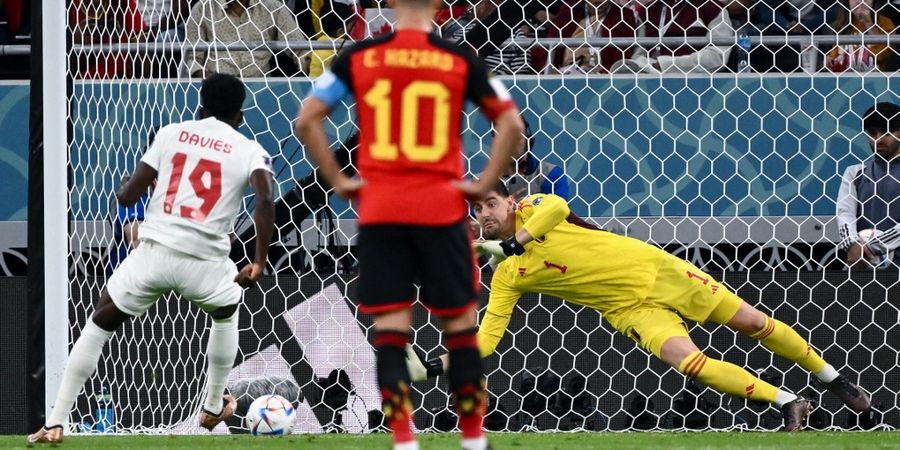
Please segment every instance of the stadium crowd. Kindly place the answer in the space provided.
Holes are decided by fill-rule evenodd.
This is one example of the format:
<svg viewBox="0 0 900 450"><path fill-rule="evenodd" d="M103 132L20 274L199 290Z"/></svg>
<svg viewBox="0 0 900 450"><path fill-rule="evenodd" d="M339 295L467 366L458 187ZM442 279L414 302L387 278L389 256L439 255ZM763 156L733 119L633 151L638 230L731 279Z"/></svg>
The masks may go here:
<svg viewBox="0 0 900 450"><path fill-rule="evenodd" d="M751 45L740 37L767 36L892 35L900 22L900 0L447 0L435 19L443 36L461 41L482 56L497 74L643 73L708 73L752 70L757 72L836 71L900 70L900 46L879 44L861 45ZM183 42L185 51L165 52L152 59L138 53L73 52L73 62L82 78L115 78L177 76L198 76L215 71L248 77L271 76L317 76L346 41L366 36L366 21L373 16L365 10L387 6L375 0L148 0L71 0L69 4L70 42L76 44L147 42ZM722 46L674 44L656 45L607 45L545 46L512 44L510 38L658 38L710 37L735 43ZM29 0L0 0L0 45L28 43ZM334 42L333 48L314 51L248 45L247 51L193 49L193 44L206 42L220 44L299 41L308 40ZM7 77L15 60L5 55L7 62ZM372 32L376 34L385 30L379 25Z"/></svg>

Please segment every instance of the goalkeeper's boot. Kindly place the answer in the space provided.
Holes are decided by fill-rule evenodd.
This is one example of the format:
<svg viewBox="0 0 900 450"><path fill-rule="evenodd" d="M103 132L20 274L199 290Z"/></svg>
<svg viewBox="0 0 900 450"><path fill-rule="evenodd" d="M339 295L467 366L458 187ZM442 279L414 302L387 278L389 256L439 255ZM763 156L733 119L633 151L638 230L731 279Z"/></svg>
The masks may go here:
<svg viewBox="0 0 900 450"><path fill-rule="evenodd" d="M207 430L211 431L221 422L231 417L236 409L236 399L231 395L227 394L223 396L223 407L221 412L217 415L202 408L199 417L199 425Z"/></svg>
<svg viewBox="0 0 900 450"><path fill-rule="evenodd" d="M864 412L871 408L871 402L870 395L843 375L839 375L836 379L828 383L822 383L826 389L836 395L851 409L856 412Z"/></svg>
<svg viewBox="0 0 900 450"><path fill-rule="evenodd" d="M814 408L814 404L809 400L799 396L798 398L783 405L781 409L784 425L783 431L789 432L800 431L803 427L805 421Z"/></svg>
<svg viewBox="0 0 900 450"><path fill-rule="evenodd" d="M63 429L62 425L57 425L50 428L43 427L39 430L26 438L26 444L31 445L41 443L61 443L63 440Z"/></svg>

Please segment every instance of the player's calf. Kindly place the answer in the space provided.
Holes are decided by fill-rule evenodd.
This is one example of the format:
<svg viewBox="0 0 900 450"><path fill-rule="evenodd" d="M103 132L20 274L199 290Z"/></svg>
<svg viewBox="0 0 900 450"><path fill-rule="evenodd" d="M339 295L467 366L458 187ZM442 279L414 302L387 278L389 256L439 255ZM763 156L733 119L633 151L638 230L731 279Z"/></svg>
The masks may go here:
<svg viewBox="0 0 900 450"><path fill-rule="evenodd" d="M482 361L477 344L476 329L472 328L460 332L448 333L446 337L446 343L449 350L449 360L448 377L453 400L459 417L459 424L463 438L462 445L463 450L483 450L487 448L487 443L482 426L487 404L486 400L485 383Z"/></svg>
<svg viewBox="0 0 900 450"><path fill-rule="evenodd" d="M780 408L798 399L796 395L767 383L740 367L728 362L709 358L698 350L687 356L677 367L679 371L688 377L696 379L707 386L719 392L753 400L774 404Z"/></svg>
<svg viewBox="0 0 900 450"><path fill-rule="evenodd" d="M869 394L840 374L817 353L808 342L795 331L784 323L767 316L765 326L759 331L750 335L775 353L796 363L813 374L825 388L839 397L848 407L857 412L862 412L870 409L870 398Z"/></svg>
<svg viewBox="0 0 900 450"><path fill-rule="evenodd" d="M377 377L382 399L382 409L388 426L392 431L395 449L414 450L418 448L410 425L412 417L412 408L409 385L410 381L406 366L405 348L409 340L409 334L401 331L381 330L376 332L375 345L377 352Z"/></svg>

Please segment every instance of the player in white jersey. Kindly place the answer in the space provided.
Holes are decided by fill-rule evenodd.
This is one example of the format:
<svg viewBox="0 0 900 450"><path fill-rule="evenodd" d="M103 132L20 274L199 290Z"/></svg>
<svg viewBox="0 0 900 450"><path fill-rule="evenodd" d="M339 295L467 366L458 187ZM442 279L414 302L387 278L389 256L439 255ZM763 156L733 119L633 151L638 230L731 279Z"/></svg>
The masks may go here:
<svg viewBox="0 0 900 450"><path fill-rule="evenodd" d="M243 119L241 109L245 96L245 87L241 81L230 75L215 74L205 79L201 87L200 119L169 125L160 129L153 144L143 157L132 177L125 179L116 195L121 205L131 206L156 181L140 234L141 243L111 276L95 310L72 349L54 406L41 429L27 438L28 443L53 443L62 441L63 429L78 394L87 378L95 371L102 349L115 330L124 322L147 311L161 295L173 291L196 304L211 316L212 322L207 350L208 361L206 397L199 416L200 425L210 430L234 413L235 399L223 392L238 349L238 309L243 287L253 286L265 266L273 229L274 205L272 198L273 177L270 157L259 144L236 131ZM257 242L255 260L239 272L228 258L230 247L228 235L232 231L248 182L255 192Z"/></svg>

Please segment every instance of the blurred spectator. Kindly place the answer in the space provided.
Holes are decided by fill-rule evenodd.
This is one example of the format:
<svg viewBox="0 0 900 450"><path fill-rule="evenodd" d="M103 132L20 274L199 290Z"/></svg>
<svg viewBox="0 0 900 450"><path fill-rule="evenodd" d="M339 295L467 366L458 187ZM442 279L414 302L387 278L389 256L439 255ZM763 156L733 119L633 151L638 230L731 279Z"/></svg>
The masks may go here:
<svg viewBox="0 0 900 450"><path fill-rule="evenodd" d="M184 40L184 24L187 19L190 8L190 0L136 0L136 5L143 19L143 23L147 26L150 39L161 42L179 42Z"/></svg>
<svg viewBox="0 0 900 450"><path fill-rule="evenodd" d="M764 1L754 0L730 0L727 4L727 8L733 29L737 35L745 34L749 36L778 35L784 36L785 32L774 25L774 11ZM800 58L800 47L780 45L774 46L756 45L751 47L749 55L749 63L752 71L761 73L773 71L784 72L795 72L801 67ZM731 52L727 65L730 70L737 73L740 53L736 50ZM816 49L811 47L813 54L805 56L817 59Z"/></svg>
<svg viewBox="0 0 900 450"><path fill-rule="evenodd" d="M528 123L525 121L525 132L521 144L513 154L513 158L503 177L509 191L516 201L520 201L529 195L539 193L554 194L569 200L569 181L562 168L553 164L540 160L533 155L533 148L535 140Z"/></svg>
<svg viewBox="0 0 900 450"><path fill-rule="evenodd" d="M437 10L434 19L435 24L441 31L442 35L450 36L457 32L459 28L459 22L468 10L468 6L466 1L456 0L450 0Z"/></svg>
<svg viewBox="0 0 900 450"><path fill-rule="evenodd" d="M735 39L728 12L721 3L711 0L653 0L646 8L645 32L647 37L701 37ZM631 59L622 61L612 71L617 72L628 71L650 73L714 73L725 67L730 54L732 45L723 46L703 45L698 47L683 44L658 45L648 49L637 51Z"/></svg>
<svg viewBox="0 0 900 450"><path fill-rule="evenodd" d="M896 24L900 25L900 0L888 0L882 5L878 11L886 16L892 20Z"/></svg>
<svg viewBox="0 0 900 450"><path fill-rule="evenodd" d="M30 41L30 0L0 0L0 45L28 45ZM0 55L0 79L15 78L23 79L30 77L29 55Z"/></svg>
<svg viewBox="0 0 900 450"><path fill-rule="evenodd" d="M845 170L837 198L837 219L840 235L839 248L847 250L847 264L855 265L868 258L874 257L875 253L884 254L871 245L862 245L859 239L859 231L870 229L880 230L883 234L878 236L878 241L889 250L900 245L900 202L896 201L900 196L900 165L897 158L900 153L900 106L885 102L874 106L865 113L863 126L874 155L862 163L850 166Z"/></svg>
<svg viewBox="0 0 900 450"><path fill-rule="evenodd" d="M95 44L110 44L145 41L146 37L146 29L137 6L133 0L111 0L107 1L91 0L75 0L70 4L69 15L70 29L73 43L86 45ZM121 52L101 52L97 50L90 50L78 53L72 52L71 70L81 78L104 79L134 76L135 61L140 55Z"/></svg>
<svg viewBox="0 0 900 450"><path fill-rule="evenodd" d="M451 19L445 23L446 28L456 30L451 34L444 34L448 39L466 43L482 57L489 68L498 74L507 75L524 72L530 69L526 52L521 48L511 43L504 45L503 42L510 38L518 38L525 37L524 22L511 23L505 34L496 19L498 12L496 0L475 0L458 19ZM489 31L483 28L489 19L496 25L490 28L489 33L506 36L502 40L497 36L491 36L490 40L482 40L480 30ZM499 45L493 46L494 38L499 39Z"/></svg>
<svg viewBox="0 0 900 450"><path fill-rule="evenodd" d="M561 7L553 19L554 29L564 37L583 37L587 38L604 37L637 37L643 34L643 29L639 25L638 13L631 6L624 6L615 0L578 0L573 7ZM614 64L621 60L629 58L634 54L634 46L623 47L610 45L602 47L587 46L572 50L565 49L560 66L563 73L574 71L608 73ZM548 36L555 32L549 31Z"/></svg>
<svg viewBox="0 0 900 450"><path fill-rule="evenodd" d="M842 72L847 70L866 71L874 69L894 71L900 68L900 58L896 50L883 44L870 44L868 45L843 45L834 47L825 55L825 67L834 72ZM877 11L874 0L843 0L837 14L837 18L832 24L832 28L840 34L881 35L889 35L895 32L896 26L891 19Z"/></svg>
<svg viewBox="0 0 900 450"><path fill-rule="evenodd" d="M190 46L201 42L215 44L247 44L247 48L262 48L254 51L234 50L188 50L184 59L190 76L201 78L215 72L244 77L260 77L268 75L293 75L303 68L304 52L287 49L271 51L268 47L256 47L261 42L283 42L307 39L298 27L296 19L288 8L280 0L199 0L192 8L186 26L186 41ZM288 60L281 60L277 56L281 54L289 55ZM287 61L297 67L281 67Z"/></svg>
<svg viewBox="0 0 900 450"><path fill-rule="evenodd" d="M525 37L535 29L533 23L545 23L548 18L547 12L543 5L535 0L521 2L493 0L478 0L473 2L466 13L457 21L452 20L445 24L449 27L459 26L463 30L458 30L452 35L444 34L444 37L464 43L473 49L493 71L499 74L519 74L532 72L527 51L514 44L504 44L507 40Z"/></svg>
<svg viewBox="0 0 900 450"><path fill-rule="evenodd" d="M830 28L829 23L834 20L837 0L759 0L754 8L756 12L756 24L763 35L786 36L808 36L812 34L833 35L834 31ZM775 70L781 72L794 72L801 68L812 74L821 68L820 51L811 42L807 45L782 45L763 47L770 55L759 52L751 52L751 64L759 71ZM771 67L761 67L759 60L760 55L766 65L771 63Z"/></svg>
<svg viewBox="0 0 900 450"><path fill-rule="evenodd" d="M834 17L836 0L759 0L759 7L767 9L762 13L767 21L760 24L765 32L771 27L781 33L801 35L829 31L827 27L828 21Z"/></svg>
<svg viewBox="0 0 900 450"><path fill-rule="evenodd" d="M360 12L368 8L374 8L378 7L387 8L386 2L380 2L377 0L283 0L284 4L294 13L300 29L303 34L307 36L316 36L321 30L319 19L326 4L330 2L341 3L348 6L352 9L358 9ZM351 28L348 23L347 30L349 35Z"/></svg>
<svg viewBox="0 0 900 450"><path fill-rule="evenodd" d="M764 9L759 7L758 0L728 0L725 4L728 13L732 28L737 36L744 34L748 36L757 36L761 35L761 31L757 25L762 22L760 15L760 11ZM739 53L736 49L730 53L727 65L729 69L735 72L739 70L738 66L739 60ZM765 69L761 69L755 63L754 50L758 51L761 47L767 54L771 54L769 51L761 46L756 46L751 49L749 62L753 70L759 72L766 71L769 67Z"/></svg>
<svg viewBox="0 0 900 450"><path fill-rule="evenodd" d="M0 43L11 43L20 35L26 35L30 33L29 13L30 9L30 0L0 0Z"/></svg>
<svg viewBox="0 0 900 450"><path fill-rule="evenodd" d="M324 5L319 14L321 27L321 31L316 39L319 41L332 42L338 40L343 40L340 44L334 44L334 49L315 50L310 53L309 72L309 78L315 78L322 74L326 68L330 67L332 59L344 44L344 41L348 39L347 31L352 28L354 12L350 6L343 3L333 2L334 3Z"/></svg>

